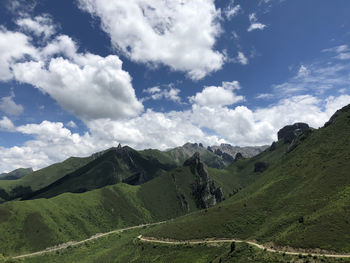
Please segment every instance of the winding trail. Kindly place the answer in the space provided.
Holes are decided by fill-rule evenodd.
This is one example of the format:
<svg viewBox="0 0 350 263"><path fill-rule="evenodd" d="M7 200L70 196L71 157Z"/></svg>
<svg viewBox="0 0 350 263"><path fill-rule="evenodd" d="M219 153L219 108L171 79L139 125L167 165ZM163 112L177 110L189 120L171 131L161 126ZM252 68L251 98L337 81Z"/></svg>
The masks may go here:
<svg viewBox="0 0 350 263"><path fill-rule="evenodd" d="M350 254L339 254L317 253L293 252L289 251L270 248L252 241L241 240L237 239L218 239L212 238L197 240L182 241L172 240L165 240L148 237L144 237L140 234L137 238L143 242L157 243L173 245L186 244L199 244L222 243L229 243L234 242L241 243L245 243L263 250L274 253L284 253L288 255L293 255L297 256L299 255L306 256L310 255L312 256L334 258L350 258ZM98 239L112 234L119 233L129 230L135 229L162 224L166 222L165 220L161 222L143 224L135 226L114 230L109 232L96 234L87 239L79 241L72 241L52 247L47 248L44 250L32 253L11 257L14 259L19 259L29 257L37 256L65 249L83 244L92 240Z"/></svg>
<svg viewBox="0 0 350 263"><path fill-rule="evenodd" d="M117 233L120 233L129 230L141 228L149 226L158 225L166 222L164 221L160 222L146 224L143 224L135 226L123 228L124 229L119 229L104 233L99 233L94 235L87 239L79 241L72 241L65 243L52 247L47 248L44 250L32 253L20 255L18 256L12 257L13 259L17 259L36 256L65 249L69 247L77 246L85 243L92 240L98 239L102 237Z"/></svg>
<svg viewBox="0 0 350 263"><path fill-rule="evenodd" d="M141 235L139 235L138 238L140 241L154 243L168 244L172 245L187 244L198 244L221 243L229 243L234 242L241 243L245 243L263 250L274 253L284 253L287 255L292 255L299 256L297 255L308 256L308 255L320 257L337 258L350 258L350 254L338 254L316 253L294 252L293 252L282 250L280 250L269 248L265 246L252 241L248 241L236 239L206 239L186 241L166 240L156 239L154 238L144 237Z"/></svg>

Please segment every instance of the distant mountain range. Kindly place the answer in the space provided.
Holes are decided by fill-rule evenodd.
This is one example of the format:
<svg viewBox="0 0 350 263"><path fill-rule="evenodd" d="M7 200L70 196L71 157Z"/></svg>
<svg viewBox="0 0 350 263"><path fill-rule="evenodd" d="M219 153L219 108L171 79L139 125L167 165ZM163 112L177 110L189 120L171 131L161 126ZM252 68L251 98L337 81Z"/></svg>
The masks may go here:
<svg viewBox="0 0 350 263"><path fill-rule="evenodd" d="M33 172L33 169L31 168L20 168L8 173L4 173L0 174L0 180L16 180L21 178Z"/></svg>

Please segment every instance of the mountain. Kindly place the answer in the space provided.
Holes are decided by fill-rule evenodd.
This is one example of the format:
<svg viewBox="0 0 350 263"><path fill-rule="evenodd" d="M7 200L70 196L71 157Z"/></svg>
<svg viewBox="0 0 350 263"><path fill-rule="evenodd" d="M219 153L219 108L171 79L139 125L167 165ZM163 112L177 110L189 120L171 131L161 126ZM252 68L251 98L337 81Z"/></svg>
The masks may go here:
<svg viewBox="0 0 350 263"><path fill-rule="evenodd" d="M218 146L208 146L207 149L211 152L215 153L217 155L222 156L225 160L225 155L227 159L228 158L232 157L232 161L236 158L237 154L241 154L243 158L250 158L255 156L262 152L269 147L268 145L260 146L246 146L248 147L233 146L229 144L222 144ZM226 156L229 155L230 157Z"/></svg>
<svg viewBox="0 0 350 263"><path fill-rule="evenodd" d="M4 173L0 174L0 180L16 180L21 178L33 172L33 169L31 168L19 168L13 171L8 173Z"/></svg>
<svg viewBox="0 0 350 263"><path fill-rule="evenodd" d="M147 234L152 237L167 238L184 240L211 237L233 237L251 240L256 240L260 243L268 243L272 246L285 246L309 249L320 249L335 251L350 252L350 173L350 105L336 112L329 122L322 128L314 130L303 124L296 124L281 130L279 134L279 141L273 144L268 150L249 160L242 160L232 164L229 168L239 190L219 205L204 211L199 211L177 219L156 228ZM243 178L241 171L246 174Z"/></svg>
<svg viewBox="0 0 350 263"><path fill-rule="evenodd" d="M219 156L214 153L209 151L205 148L203 146L201 143L187 143L182 146L169 150L163 153L167 155L179 165L183 165L184 161L191 157L194 153L198 152L200 155L203 162L208 166L214 168L222 169L223 168L230 164L233 161L228 161Z"/></svg>
<svg viewBox="0 0 350 263"><path fill-rule="evenodd" d="M15 199L20 198L45 187L49 185L58 180L67 174L72 172L85 165L96 158L103 153L97 153L88 157L82 158L72 157L60 163L54 164L42 169L33 172L17 180L0 180L0 202L7 201Z"/></svg>
<svg viewBox="0 0 350 263"><path fill-rule="evenodd" d="M131 185L123 183L119 183L83 193L66 193L47 199L40 199L21 201L11 201L0 205L0 252L7 254L14 254L35 251L64 242L86 238L96 233L105 232L118 228L149 222L156 222L181 216L187 213L195 211L204 207L211 207L223 199L223 192L210 177L205 166L201 161L197 153L184 164L186 165L164 173L141 185ZM96 159L114 156L119 153L120 149L111 149ZM134 160L136 164L137 151L131 151L130 155L136 154ZM122 150L130 151L127 147ZM70 184L77 184L73 180Z"/></svg>
<svg viewBox="0 0 350 263"><path fill-rule="evenodd" d="M156 159L148 156L143 155L137 151L127 146L123 147L119 146L108 150L92 161L72 172L67 174L51 184L26 196L25 199L48 198L67 192L76 193L80 193L92 190L122 182L132 185L142 184L158 176L166 171L176 167L175 165L171 164L163 163Z"/></svg>

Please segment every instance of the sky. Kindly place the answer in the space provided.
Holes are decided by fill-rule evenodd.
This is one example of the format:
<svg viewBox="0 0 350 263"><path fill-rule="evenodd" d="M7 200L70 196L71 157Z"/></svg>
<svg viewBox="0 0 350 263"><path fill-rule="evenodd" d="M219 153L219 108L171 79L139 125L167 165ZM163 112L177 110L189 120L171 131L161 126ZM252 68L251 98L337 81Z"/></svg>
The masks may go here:
<svg viewBox="0 0 350 263"><path fill-rule="evenodd" d="M350 103L350 2L346 0L173 0L39 0L0 0L0 172L7 172L20 167L41 168L72 156L85 156L121 144L139 149L154 148L163 150L182 145L187 142L200 142L207 146L225 143L241 146L265 145L274 142L278 129L296 122L305 122L315 128L321 127L336 110Z"/></svg>

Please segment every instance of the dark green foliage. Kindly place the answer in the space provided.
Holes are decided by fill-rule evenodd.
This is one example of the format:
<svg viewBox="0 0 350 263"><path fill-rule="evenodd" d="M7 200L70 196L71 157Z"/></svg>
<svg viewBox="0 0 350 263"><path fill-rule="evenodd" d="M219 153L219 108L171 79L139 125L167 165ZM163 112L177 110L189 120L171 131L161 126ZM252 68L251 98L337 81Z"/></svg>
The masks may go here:
<svg viewBox="0 0 350 263"><path fill-rule="evenodd" d="M264 162L256 162L254 165L254 171L255 173L264 172L268 167L268 165Z"/></svg>
<svg viewBox="0 0 350 263"><path fill-rule="evenodd" d="M10 198L9 194L3 189L0 188L0 203L2 198L5 202L6 201L10 199Z"/></svg>
<svg viewBox="0 0 350 263"><path fill-rule="evenodd" d="M30 186L25 186L19 185L12 189L10 193L11 199L22 198L24 199L28 197L32 194L32 190Z"/></svg>

